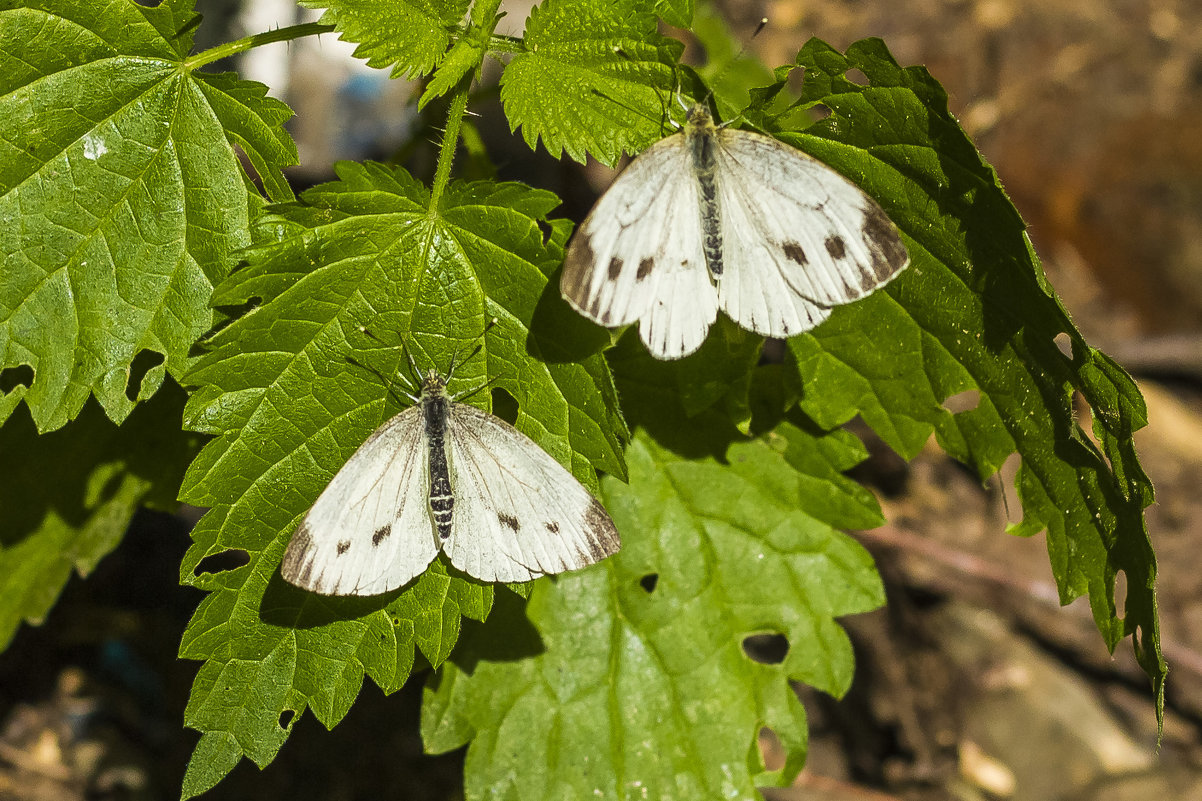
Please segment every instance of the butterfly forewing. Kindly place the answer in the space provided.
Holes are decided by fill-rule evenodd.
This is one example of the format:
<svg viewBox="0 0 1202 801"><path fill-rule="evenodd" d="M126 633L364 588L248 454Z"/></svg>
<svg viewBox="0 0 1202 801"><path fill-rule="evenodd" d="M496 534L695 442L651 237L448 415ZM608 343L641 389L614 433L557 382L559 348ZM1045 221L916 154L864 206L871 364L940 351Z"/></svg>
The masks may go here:
<svg viewBox="0 0 1202 801"><path fill-rule="evenodd" d="M817 160L770 137L746 131L726 130L718 131L716 154L723 212L723 238L727 262L743 273L778 273L799 297L825 308L857 300L888 281L908 264L908 257L896 231L879 205L853 184Z"/></svg>
<svg viewBox="0 0 1202 801"><path fill-rule="evenodd" d="M640 335L650 351L662 358L679 358L700 346L717 314L717 298L706 273L698 205L698 190L683 137L674 137L659 141L621 173L584 222L567 255L561 282L562 295L581 313L602 325L617 326L640 320Z"/></svg>
<svg viewBox="0 0 1202 801"><path fill-rule="evenodd" d="M568 471L537 444L500 419L467 405L454 404L451 408L447 442L455 492L454 518L451 535L443 547L454 567L485 581L525 581L543 575L582 568L617 552L621 543L617 532L603 508Z"/></svg>
<svg viewBox="0 0 1202 801"><path fill-rule="evenodd" d="M417 405L393 417L370 436L339 471L308 512L286 550L281 567L283 577L297 586L328 595L373 595L389 591L403 585L425 570L439 551L428 505L429 459L421 408Z"/></svg>

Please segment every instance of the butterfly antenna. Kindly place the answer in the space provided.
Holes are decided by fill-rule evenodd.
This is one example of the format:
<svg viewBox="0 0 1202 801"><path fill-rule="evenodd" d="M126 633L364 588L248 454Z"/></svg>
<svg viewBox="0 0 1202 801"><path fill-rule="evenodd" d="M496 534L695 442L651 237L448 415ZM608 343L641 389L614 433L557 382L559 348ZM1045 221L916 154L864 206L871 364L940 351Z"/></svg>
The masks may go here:
<svg viewBox="0 0 1202 801"><path fill-rule="evenodd" d="M768 17L762 17L753 33L745 39L735 54L715 72L709 82L711 87L717 85L723 74L730 69L746 56L750 44L765 28L769 22ZM708 106L714 95L714 90L711 88L703 102ZM721 123L719 127L725 127L734 123L738 119L737 115L734 119Z"/></svg>
<svg viewBox="0 0 1202 801"><path fill-rule="evenodd" d="M408 360L409 364L414 376L418 379L417 383L411 383L408 377L399 371L396 376L404 391L400 394L414 402L418 401L418 395L414 394L420 386L420 376L416 371L412 355L402 338L399 343ZM379 371L364 364L348 356L347 361L363 369L370 371L382 380L397 399L401 399L392 386L394 379L386 377ZM395 346L385 341L365 326L359 325L358 331L383 346L391 348Z"/></svg>
<svg viewBox="0 0 1202 801"><path fill-rule="evenodd" d="M484 328L479 335L472 340L469 344L474 346L469 354L461 360L458 357L459 350L453 353L447 373L447 381L453 376L455 368L469 360L482 350L484 337L490 329L499 324L498 318L494 317Z"/></svg>

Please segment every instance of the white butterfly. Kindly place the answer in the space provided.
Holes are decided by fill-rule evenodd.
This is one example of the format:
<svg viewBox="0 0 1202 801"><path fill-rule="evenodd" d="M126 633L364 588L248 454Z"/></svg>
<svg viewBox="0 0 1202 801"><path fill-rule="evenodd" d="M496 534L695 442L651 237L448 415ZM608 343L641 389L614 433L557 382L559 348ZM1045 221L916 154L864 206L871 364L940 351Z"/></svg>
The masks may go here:
<svg viewBox="0 0 1202 801"><path fill-rule="evenodd" d="M717 127L705 105L691 108L683 132L663 139L637 157L602 196L570 242L561 279L561 294L582 314L600 324L615 327L639 321L640 336L653 356L663 359L683 358L701 346L719 308L742 327L766 336L787 337L811 329L827 317L832 307L863 297L892 278L910 262L895 227L877 203L832 169L790 146L759 133Z"/></svg>
<svg viewBox="0 0 1202 801"><path fill-rule="evenodd" d="M618 551L620 538L605 508L557 461L525 435L493 415L456 401L445 392L447 380L433 369L427 373L414 404L379 427L350 458L318 498L291 539L281 564L282 577L301 588L328 595L374 595L398 588L422 573L442 549L456 568L482 581L516 582L588 566Z"/></svg>

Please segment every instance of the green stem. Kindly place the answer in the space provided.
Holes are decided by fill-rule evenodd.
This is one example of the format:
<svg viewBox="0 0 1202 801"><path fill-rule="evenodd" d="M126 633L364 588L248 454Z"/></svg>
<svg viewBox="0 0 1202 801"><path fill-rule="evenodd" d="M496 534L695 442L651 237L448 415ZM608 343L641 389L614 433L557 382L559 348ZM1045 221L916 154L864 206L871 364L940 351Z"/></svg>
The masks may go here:
<svg viewBox="0 0 1202 801"><path fill-rule="evenodd" d="M462 80L449 105L447 120L431 192L429 209L432 213L437 209L442 195L449 181L454 154L458 144L459 132L464 114L466 110L472 78L470 74Z"/></svg>
<svg viewBox="0 0 1202 801"><path fill-rule="evenodd" d="M431 192L429 211L434 214L449 181L453 158L458 145L459 133L467 106L471 84L477 75L486 52L486 46L493 37L493 32L500 17L497 13L501 0L476 0L471 9L470 23L465 35L469 42L475 42L478 49L478 59L475 67L466 73L460 82L449 105L445 130Z"/></svg>
<svg viewBox="0 0 1202 801"><path fill-rule="evenodd" d="M191 56L183 63L187 69L194 70L216 61L259 46L281 41L286 41L312 35L334 32L334 26L315 23L307 23L259 33L217 46Z"/></svg>

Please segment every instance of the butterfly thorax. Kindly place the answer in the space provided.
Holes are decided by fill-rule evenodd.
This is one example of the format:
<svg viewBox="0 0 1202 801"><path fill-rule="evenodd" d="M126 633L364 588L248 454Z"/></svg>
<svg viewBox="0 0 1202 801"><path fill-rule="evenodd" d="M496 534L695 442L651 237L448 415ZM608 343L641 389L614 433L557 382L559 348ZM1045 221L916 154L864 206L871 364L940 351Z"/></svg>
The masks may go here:
<svg viewBox="0 0 1202 801"><path fill-rule="evenodd" d="M454 503L445 440L451 401L445 392L446 380L435 371L430 371L423 382L421 398L422 413L429 453L429 503L432 516L441 540L445 540L450 536Z"/></svg>
<svg viewBox="0 0 1202 801"><path fill-rule="evenodd" d="M710 274L716 279L723 273L723 259L721 229L721 210L718 201L718 188L716 180L716 167L715 148L717 144L717 128L708 109L703 104L696 104L690 109L685 129L686 141L691 155L693 171L698 185L700 218L703 251Z"/></svg>

